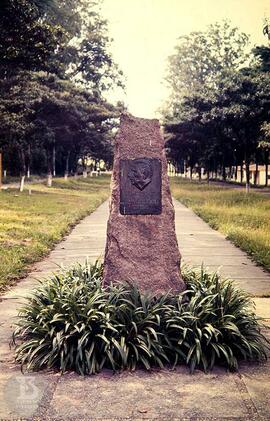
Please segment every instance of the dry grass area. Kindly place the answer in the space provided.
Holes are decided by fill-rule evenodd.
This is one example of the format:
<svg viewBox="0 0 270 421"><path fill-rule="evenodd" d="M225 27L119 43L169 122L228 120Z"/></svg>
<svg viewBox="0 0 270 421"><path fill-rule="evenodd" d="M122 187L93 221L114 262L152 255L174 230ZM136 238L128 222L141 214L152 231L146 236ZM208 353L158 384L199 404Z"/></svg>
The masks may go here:
<svg viewBox="0 0 270 421"><path fill-rule="evenodd" d="M66 181L62 179L55 179L51 188L46 187L43 183L31 185L32 194L30 196L27 189L23 193L19 193L17 189L12 189L0 191L0 291L4 290L6 286L26 274L30 264L41 259L69 230L75 224L82 218L96 209L109 195L109 176L104 176L88 179L79 178Z"/></svg>
<svg viewBox="0 0 270 421"><path fill-rule="evenodd" d="M171 178L171 188L173 196L187 206L191 208L204 220L212 227L226 235L232 242L250 255L259 264L263 266L270 271L270 195L256 192L247 194L245 192L230 188L225 189L220 186L208 185L204 183L192 182L178 178Z"/></svg>

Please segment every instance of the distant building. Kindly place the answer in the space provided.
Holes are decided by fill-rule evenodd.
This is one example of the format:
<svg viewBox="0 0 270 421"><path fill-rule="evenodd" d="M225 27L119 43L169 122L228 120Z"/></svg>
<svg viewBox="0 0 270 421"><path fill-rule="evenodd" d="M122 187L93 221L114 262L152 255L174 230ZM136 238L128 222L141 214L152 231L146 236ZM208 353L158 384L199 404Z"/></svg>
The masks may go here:
<svg viewBox="0 0 270 421"><path fill-rule="evenodd" d="M257 170L257 184L255 179L256 177L256 164L250 164L250 183L255 184L259 186L264 186L266 181L266 169L265 165L258 165ZM178 170L176 168L172 163L168 163L168 174L171 176L175 176L177 175L184 178L190 178L190 168L183 165L183 168L180 164ZM227 181L241 182L241 170L240 165L237 168L237 175L236 172L236 167L226 168L226 177ZM199 179L199 170L201 173L201 179L206 181L207 177L207 171L203 168L199 168L195 166L192 172L192 179L197 180ZM242 183L246 182L246 172L245 164L243 164L242 173ZM268 173L267 177L269 181L268 183L270 187L270 164L269 162ZM217 175L210 171L210 179L215 179ZM217 176L218 181L223 179L220 172Z"/></svg>
<svg viewBox="0 0 270 421"><path fill-rule="evenodd" d="M258 165L257 172L257 184L255 179L256 177L256 164L251 164L250 167L250 180L251 184L264 185L265 185L266 177L266 167L263 165ZM241 180L241 171L239 166L237 169L237 179L236 181L240 182ZM246 181L245 164L243 167L243 182L245 182ZM270 166L269 164L268 171L268 175L267 175L269 182L269 186L270 184Z"/></svg>

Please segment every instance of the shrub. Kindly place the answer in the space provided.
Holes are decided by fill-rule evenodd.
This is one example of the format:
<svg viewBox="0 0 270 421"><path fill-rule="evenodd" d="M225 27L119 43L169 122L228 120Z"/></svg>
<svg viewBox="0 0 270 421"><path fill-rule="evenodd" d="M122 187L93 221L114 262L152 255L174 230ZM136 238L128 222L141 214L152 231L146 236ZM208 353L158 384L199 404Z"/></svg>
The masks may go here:
<svg viewBox="0 0 270 421"><path fill-rule="evenodd" d="M97 262L92 266L87 261L85 265L78 265L43 282L20 311L16 329L13 335L16 361L28 370L38 370L44 368L56 368L62 371L73 370L80 374L93 374L99 372L104 366L113 370L129 369L134 370L142 365L147 369L157 366L184 364L189 365L191 373L197 368L203 368L206 372L216 364L224 365L232 370L236 368L240 359L261 361L266 358L267 341L263 335L251 301L246 293L236 288L231 281L222 281L217 273L211 275L204 271L185 270L183 275L188 289L182 294L168 294L158 298L141 292L137 287L126 284L111 285L105 289L102 285L102 265Z"/></svg>

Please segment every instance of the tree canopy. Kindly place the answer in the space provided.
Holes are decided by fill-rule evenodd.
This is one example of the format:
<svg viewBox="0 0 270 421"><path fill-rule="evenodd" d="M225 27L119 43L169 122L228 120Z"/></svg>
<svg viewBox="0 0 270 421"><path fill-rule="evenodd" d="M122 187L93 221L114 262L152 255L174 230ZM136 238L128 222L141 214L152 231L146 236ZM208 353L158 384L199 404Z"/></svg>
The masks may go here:
<svg viewBox="0 0 270 421"><path fill-rule="evenodd" d="M38 171L43 172L47 168L48 175L54 172L56 159L60 173L71 168L75 170L79 158L92 157L110 162L112 152L111 131L115 124L121 107L108 103L103 94L116 85L123 87L123 76L110 53L110 40L107 33L107 23L102 17L99 10L100 2L80 0L76 2L69 0L3 0L0 15L1 38L0 43L0 70L1 74L0 89L1 96L0 105L1 138L0 145L4 152L5 166L9 171L8 161L16 154L18 163L11 168L25 176L26 171L36 159L35 155L42 157Z"/></svg>
<svg viewBox="0 0 270 421"><path fill-rule="evenodd" d="M219 79L229 72L234 71L247 61L247 49L249 42L249 37L245 34L239 31L237 27L232 27L226 20L221 23L216 23L209 26L206 31L197 32L193 32L188 35L180 37L175 48L175 53L168 58L168 65L167 74L165 79L169 88L170 95L165 108L164 113L177 113L179 105L183 97L191 93L194 93L207 87L215 87Z"/></svg>
<svg viewBox="0 0 270 421"><path fill-rule="evenodd" d="M262 147L263 136L267 140L267 125L270 120L270 96L269 51L268 47L256 47L247 54L248 42L248 36L231 26L228 22L211 25L204 33L193 33L179 40L175 55L169 58L169 78L167 77L172 93L163 111L163 119L167 140L167 148L170 161L183 171L189 166L191 178L195 167L201 177L203 167L209 178L211 173L220 173L224 180L232 170L237 171L237 167L241 166L241 175L245 167L247 188L250 183L250 164L254 162L268 165L266 149Z"/></svg>

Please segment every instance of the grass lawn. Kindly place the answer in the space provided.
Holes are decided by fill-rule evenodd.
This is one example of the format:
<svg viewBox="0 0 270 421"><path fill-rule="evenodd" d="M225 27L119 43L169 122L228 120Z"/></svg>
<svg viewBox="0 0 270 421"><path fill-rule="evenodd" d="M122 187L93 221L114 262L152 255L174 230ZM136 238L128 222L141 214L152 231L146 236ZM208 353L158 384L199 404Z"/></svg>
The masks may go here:
<svg viewBox="0 0 270 421"><path fill-rule="evenodd" d="M79 220L94 210L108 197L110 177L105 175L98 177L85 179L81 178L64 181L64 179L55 179L51 188L46 187L45 184L31 184L32 195L29 195L27 185L24 193L19 193L17 189L4 190L0 191L0 291L4 290L6 286L26 274L30 264L42 258L63 236Z"/></svg>
<svg viewBox="0 0 270 421"><path fill-rule="evenodd" d="M173 196L187 206L191 208L204 220L213 228L225 234L232 242L250 255L259 264L263 266L270 271L270 195L259 193L251 193L247 195L244 191L239 191L235 189L227 189L213 185L201 184L178 178L171 178L171 188Z"/></svg>

